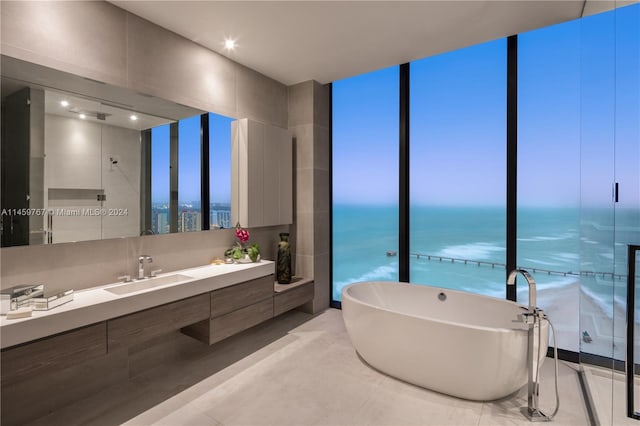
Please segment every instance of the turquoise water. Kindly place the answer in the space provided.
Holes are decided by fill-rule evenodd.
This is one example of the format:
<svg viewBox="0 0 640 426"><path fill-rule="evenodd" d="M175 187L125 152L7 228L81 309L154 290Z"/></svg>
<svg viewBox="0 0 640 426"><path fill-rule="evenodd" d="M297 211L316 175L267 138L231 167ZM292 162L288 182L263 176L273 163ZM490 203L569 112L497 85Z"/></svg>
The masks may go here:
<svg viewBox="0 0 640 426"><path fill-rule="evenodd" d="M580 281L583 291L593 297L606 312L612 312L614 303L622 303L625 296L626 278L614 278L610 274L626 275L626 243L640 243L640 212L636 210L620 210L614 213L613 209L521 208L518 213L517 265L533 272L539 289L558 288ZM411 209L410 264L410 282L428 284L505 298L505 207L485 208L453 207L416 207ZM398 280L398 257L387 257L387 251L398 251L398 210L393 207L336 205L333 212L333 299L339 300L342 287L352 282L371 280ZM471 261L467 263L438 260L437 256L486 262L479 266ZM600 272L595 276L574 275L580 271ZM518 300L526 300L526 288L518 291ZM428 260L427 255L436 256Z"/></svg>

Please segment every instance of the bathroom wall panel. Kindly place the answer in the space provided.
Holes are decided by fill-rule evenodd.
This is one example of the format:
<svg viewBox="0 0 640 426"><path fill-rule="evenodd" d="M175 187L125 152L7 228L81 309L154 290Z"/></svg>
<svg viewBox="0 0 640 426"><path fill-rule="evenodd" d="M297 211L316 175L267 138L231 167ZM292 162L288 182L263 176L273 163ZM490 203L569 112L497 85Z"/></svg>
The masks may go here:
<svg viewBox="0 0 640 426"><path fill-rule="evenodd" d="M313 140L314 138L313 150L314 166L316 169L330 171L330 159L331 155L330 142L330 126L316 125L313 126Z"/></svg>
<svg viewBox="0 0 640 426"><path fill-rule="evenodd" d="M288 87L288 124L289 128L304 125L313 124L314 116L314 107L311 101L313 94L313 81L307 81L302 83L296 84Z"/></svg>
<svg viewBox="0 0 640 426"><path fill-rule="evenodd" d="M127 14L128 47L127 56L128 85L136 90L204 110L222 114L236 116L237 105L236 94L236 80L235 71L237 64L187 39L132 14Z"/></svg>
<svg viewBox="0 0 640 426"><path fill-rule="evenodd" d="M313 256L314 252L314 212L298 212L296 220L296 244L295 249L297 254ZM302 275L298 272L297 275ZM306 277L309 275L303 275Z"/></svg>
<svg viewBox="0 0 640 426"><path fill-rule="evenodd" d="M101 160L102 186L105 190L106 200L102 207L106 209L117 209L118 214L108 214L102 217L102 238L113 238L125 236L138 236L140 232L140 180L141 156L140 135L139 131L111 126L102 126L102 156ZM110 157L118 160L117 164L112 164Z"/></svg>
<svg viewBox="0 0 640 426"><path fill-rule="evenodd" d="M288 111L287 90L286 86L251 69L238 64L236 66L237 102L237 117L244 117L281 127L287 127L287 115Z"/></svg>
<svg viewBox="0 0 640 426"><path fill-rule="evenodd" d="M81 188L90 189L98 189L102 187L101 176L101 150L102 144L101 125L91 122L47 114L45 118L45 150L46 154L45 165L45 188L78 188L81 182Z"/></svg>
<svg viewBox="0 0 640 426"><path fill-rule="evenodd" d="M308 81L288 87L289 103L289 128L294 138L295 178L294 192L295 196L294 213L296 225L294 231L294 244L295 274L315 279L314 300L306 304L304 309L309 312L317 312L329 306L330 298L330 283L329 279L330 259L328 252L329 236L327 232L330 225L330 198L329 194L330 180L330 99L331 95L330 86L313 81Z"/></svg>
<svg viewBox="0 0 640 426"><path fill-rule="evenodd" d="M2 16L1 37L2 53L17 58L102 81L122 86L126 85L126 58L127 36L125 17L127 12L106 2L3 2L0 12Z"/></svg>
<svg viewBox="0 0 640 426"><path fill-rule="evenodd" d="M330 106L331 92L327 85L323 85L313 80L313 102L314 106L313 111L313 123L317 126L328 128L330 127Z"/></svg>

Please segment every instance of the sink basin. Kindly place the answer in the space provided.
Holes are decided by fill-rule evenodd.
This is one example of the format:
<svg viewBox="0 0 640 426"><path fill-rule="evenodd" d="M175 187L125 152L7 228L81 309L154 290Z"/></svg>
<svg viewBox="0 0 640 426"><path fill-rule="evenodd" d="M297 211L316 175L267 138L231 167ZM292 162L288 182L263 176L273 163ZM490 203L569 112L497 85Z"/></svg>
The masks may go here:
<svg viewBox="0 0 640 426"><path fill-rule="evenodd" d="M174 274L160 277L144 279L125 284L104 289L107 291L117 295L121 295L165 285L169 284L173 284L193 279L193 277L181 274Z"/></svg>

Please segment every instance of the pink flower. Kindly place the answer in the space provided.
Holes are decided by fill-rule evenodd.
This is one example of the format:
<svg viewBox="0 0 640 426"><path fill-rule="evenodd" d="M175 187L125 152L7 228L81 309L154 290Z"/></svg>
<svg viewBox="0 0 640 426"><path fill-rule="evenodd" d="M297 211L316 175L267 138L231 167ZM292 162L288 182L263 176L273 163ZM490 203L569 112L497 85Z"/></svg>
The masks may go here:
<svg viewBox="0 0 640 426"><path fill-rule="evenodd" d="M237 227L235 233L236 233L236 237L239 239L241 244L242 244L246 243L249 239L250 236L249 231L240 227Z"/></svg>

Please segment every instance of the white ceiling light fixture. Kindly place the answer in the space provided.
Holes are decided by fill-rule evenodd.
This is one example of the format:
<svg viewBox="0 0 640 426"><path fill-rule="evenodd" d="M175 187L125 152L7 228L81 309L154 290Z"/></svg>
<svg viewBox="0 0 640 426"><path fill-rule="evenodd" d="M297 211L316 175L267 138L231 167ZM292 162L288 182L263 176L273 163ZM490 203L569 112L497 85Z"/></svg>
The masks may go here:
<svg viewBox="0 0 640 426"><path fill-rule="evenodd" d="M63 107L67 107L69 106L69 102L66 100L62 100L60 103L61 106Z"/></svg>
<svg viewBox="0 0 640 426"><path fill-rule="evenodd" d="M135 114L131 114L133 115L129 115L131 116L129 117L131 121L137 121L138 119L138 118Z"/></svg>
<svg viewBox="0 0 640 426"><path fill-rule="evenodd" d="M86 119L86 115L84 113L80 113L82 114L79 114L79 118L82 119Z"/></svg>
<svg viewBox="0 0 640 426"><path fill-rule="evenodd" d="M230 50L234 50L236 46L236 44L235 40L228 38L224 40L224 43L225 49Z"/></svg>

